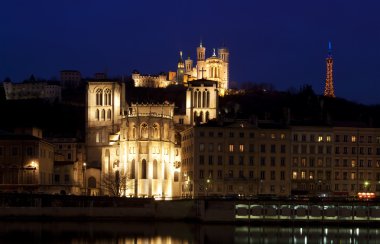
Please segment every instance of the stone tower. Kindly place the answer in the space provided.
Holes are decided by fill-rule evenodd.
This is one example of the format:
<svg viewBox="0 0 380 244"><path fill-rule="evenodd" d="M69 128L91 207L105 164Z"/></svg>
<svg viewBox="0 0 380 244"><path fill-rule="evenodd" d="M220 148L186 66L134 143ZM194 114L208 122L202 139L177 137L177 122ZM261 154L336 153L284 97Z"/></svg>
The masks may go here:
<svg viewBox="0 0 380 244"><path fill-rule="evenodd" d="M217 119L218 103L218 93L217 82L211 80L201 79L199 80L195 80L188 82L188 88L186 92L186 118L188 120L184 123L189 125L200 124L205 123L212 119Z"/></svg>
<svg viewBox="0 0 380 244"><path fill-rule="evenodd" d="M201 42L199 47L197 47L197 79L202 79L206 77L204 71L205 73L205 57L206 49L207 48L203 47L202 42Z"/></svg>
<svg viewBox="0 0 380 244"><path fill-rule="evenodd" d="M100 81L89 81L87 85L87 104L86 127L87 160L87 165L92 166L99 167L103 164L102 160L107 160L103 157L102 152L104 149L108 149L106 157L113 153L113 149L110 146L115 139L116 133L120 130L121 120L123 116L125 108L125 88L124 84L117 81L107 80Z"/></svg>
<svg viewBox="0 0 380 244"><path fill-rule="evenodd" d="M184 79L185 67L182 55L182 51L180 51L180 58L178 62L177 69L177 84L182 84L184 83Z"/></svg>

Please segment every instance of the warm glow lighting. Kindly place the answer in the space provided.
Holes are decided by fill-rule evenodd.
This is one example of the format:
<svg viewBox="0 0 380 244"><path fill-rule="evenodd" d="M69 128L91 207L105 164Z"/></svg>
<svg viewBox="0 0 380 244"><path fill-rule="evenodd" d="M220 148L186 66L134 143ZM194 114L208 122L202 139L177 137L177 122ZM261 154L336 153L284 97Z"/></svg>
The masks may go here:
<svg viewBox="0 0 380 244"><path fill-rule="evenodd" d="M371 192L359 192L358 194L358 198L361 199L368 199L375 198L375 193Z"/></svg>

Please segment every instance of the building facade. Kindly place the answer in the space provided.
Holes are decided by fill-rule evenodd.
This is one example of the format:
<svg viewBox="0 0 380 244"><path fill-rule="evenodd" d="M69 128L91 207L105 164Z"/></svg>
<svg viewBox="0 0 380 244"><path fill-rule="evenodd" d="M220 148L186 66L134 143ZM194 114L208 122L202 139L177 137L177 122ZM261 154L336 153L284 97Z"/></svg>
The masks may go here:
<svg viewBox="0 0 380 244"><path fill-rule="evenodd" d="M35 81L33 82L29 81L22 83L17 84L10 82L4 82L3 84L5 92L6 98L8 100L34 99L44 99L52 101L56 100L61 101L61 86L53 82L39 82Z"/></svg>
<svg viewBox="0 0 380 244"><path fill-rule="evenodd" d="M0 133L0 190L4 192L50 192L53 184L54 150L54 146L41 137L42 133L39 130L33 129L30 134Z"/></svg>
<svg viewBox="0 0 380 244"><path fill-rule="evenodd" d="M259 195L271 195L286 196L290 194L289 170L290 166L289 156L290 146L289 140L290 130L285 128L279 129L260 128L245 121L235 122L234 123L194 126L182 132L182 182L183 196L197 197L212 196L222 197L227 196L238 196L245 197Z"/></svg>

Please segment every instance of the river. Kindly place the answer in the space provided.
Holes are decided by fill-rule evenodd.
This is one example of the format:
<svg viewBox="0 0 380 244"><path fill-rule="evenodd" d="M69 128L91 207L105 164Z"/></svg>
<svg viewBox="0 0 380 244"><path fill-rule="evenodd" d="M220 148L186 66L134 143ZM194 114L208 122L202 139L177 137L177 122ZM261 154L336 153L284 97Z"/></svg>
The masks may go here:
<svg viewBox="0 0 380 244"><path fill-rule="evenodd" d="M335 226L305 226L247 225L213 224L207 224L176 222L141 222L137 221L131 222L101 221L91 222L81 221L77 222L47 221L42 222L32 221L2 221L0 224L0 243L70 243L75 244L98 243L128 244L129 243L137 244L141 243L162 244L210 243L303 243L380 243L380 229L375 227Z"/></svg>

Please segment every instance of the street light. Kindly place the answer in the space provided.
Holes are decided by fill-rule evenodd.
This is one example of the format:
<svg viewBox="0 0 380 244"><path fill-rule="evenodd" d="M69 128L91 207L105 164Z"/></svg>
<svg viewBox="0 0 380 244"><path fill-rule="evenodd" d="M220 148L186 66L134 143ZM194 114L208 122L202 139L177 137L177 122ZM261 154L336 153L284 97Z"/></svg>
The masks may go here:
<svg viewBox="0 0 380 244"><path fill-rule="evenodd" d="M82 166L83 181L84 195L87 195L87 191L86 176L86 162L84 162Z"/></svg>
<svg viewBox="0 0 380 244"><path fill-rule="evenodd" d="M209 186L211 181L209 178L206 180L206 197L208 197Z"/></svg>
<svg viewBox="0 0 380 244"><path fill-rule="evenodd" d="M368 192L369 190L369 183L370 182L366 181L364 183L365 188L365 192Z"/></svg>

